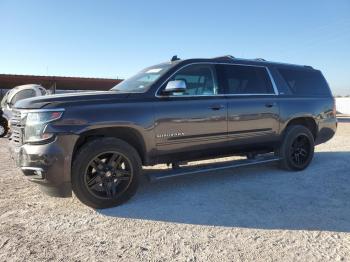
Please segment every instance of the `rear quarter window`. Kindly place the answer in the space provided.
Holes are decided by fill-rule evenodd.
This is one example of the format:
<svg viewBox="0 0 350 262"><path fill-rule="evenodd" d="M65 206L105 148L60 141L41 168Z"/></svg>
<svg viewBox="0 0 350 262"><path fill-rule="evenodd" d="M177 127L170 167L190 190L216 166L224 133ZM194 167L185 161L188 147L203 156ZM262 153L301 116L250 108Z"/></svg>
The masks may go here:
<svg viewBox="0 0 350 262"><path fill-rule="evenodd" d="M281 68L277 69L287 84L292 94L299 95L306 95L327 96L331 95L328 85L326 81L321 72L317 70L308 69L302 70L304 69L297 69Z"/></svg>

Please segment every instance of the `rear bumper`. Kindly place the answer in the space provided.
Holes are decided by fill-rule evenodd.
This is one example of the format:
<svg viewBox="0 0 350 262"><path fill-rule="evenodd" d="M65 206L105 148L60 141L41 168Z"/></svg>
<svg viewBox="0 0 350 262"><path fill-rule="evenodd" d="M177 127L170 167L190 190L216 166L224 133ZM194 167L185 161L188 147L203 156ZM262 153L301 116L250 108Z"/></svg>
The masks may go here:
<svg viewBox="0 0 350 262"><path fill-rule="evenodd" d="M78 137L74 135L58 135L53 142L47 144L35 145L25 144L17 148L12 142L10 148L11 154L17 165L22 171L25 176L31 181L40 185L42 190L50 196L63 197L68 197L72 195L70 178L71 176L71 164L73 148Z"/></svg>
<svg viewBox="0 0 350 262"><path fill-rule="evenodd" d="M331 117L333 118L322 119L318 124L318 132L315 143L316 145L327 142L328 141L335 135L337 128L338 123L336 117Z"/></svg>

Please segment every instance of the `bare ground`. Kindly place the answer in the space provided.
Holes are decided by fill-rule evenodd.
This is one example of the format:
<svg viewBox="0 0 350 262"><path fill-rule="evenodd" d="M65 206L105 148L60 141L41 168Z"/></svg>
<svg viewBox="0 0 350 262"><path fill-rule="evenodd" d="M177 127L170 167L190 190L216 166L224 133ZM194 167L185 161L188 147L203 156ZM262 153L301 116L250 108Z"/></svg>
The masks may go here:
<svg viewBox="0 0 350 262"><path fill-rule="evenodd" d="M7 152L7 140L0 139L0 261L32 261L49 260L72 261L109 261L113 260L132 261L229 261L236 260L263 261L350 261L350 119L345 118L341 121L336 137L326 144L318 146L313 163L307 170L297 173L282 171L272 165L260 167L242 168L208 174L178 178L151 184L145 180L136 196L129 203L117 208L96 211L82 205L76 198L60 199L47 197L33 184L27 181L15 167Z"/></svg>

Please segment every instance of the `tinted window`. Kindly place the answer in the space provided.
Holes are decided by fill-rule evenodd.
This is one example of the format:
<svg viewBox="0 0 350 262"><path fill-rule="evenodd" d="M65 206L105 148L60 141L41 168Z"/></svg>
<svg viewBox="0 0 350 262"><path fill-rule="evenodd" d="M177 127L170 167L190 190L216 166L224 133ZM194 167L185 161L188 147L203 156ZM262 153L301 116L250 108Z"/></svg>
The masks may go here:
<svg viewBox="0 0 350 262"><path fill-rule="evenodd" d="M34 97L36 94L34 90L29 89L27 90L20 91L12 98L11 103L13 105L18 101L24 99Z"/></svg>
<svg viewBox="0 0 350 262"><path fill-rule="evenodd" d="M218 94L217 87L215 83L214 72L213 67L209 65L190 65L178 71L170 80L183 80L186 84L186 92L181 93L175 95L213 95Z"/></svg>
<svg viewBox="0 0 350 262"><path fill-rule="evenodd" d="M219 65L220 70L222 74L222 78L227 89L227 93L232 94L274 94L266 69L261 67L246 66L230 65Z"/></svg>
<svg viewBox="0 0 350 262"><path fill-rule="evenodd" d="M320 71L314 70L308 70L288 69L282 68L278 70L286 82L292 93L298 95L331 95L326 81Z"/></svg>

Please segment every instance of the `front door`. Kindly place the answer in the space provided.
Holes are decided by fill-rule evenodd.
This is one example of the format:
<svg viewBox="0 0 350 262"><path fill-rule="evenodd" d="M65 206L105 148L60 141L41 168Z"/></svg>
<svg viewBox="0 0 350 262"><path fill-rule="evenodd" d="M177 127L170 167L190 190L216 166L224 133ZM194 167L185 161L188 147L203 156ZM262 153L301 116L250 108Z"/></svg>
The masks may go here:
<svg viewBox="0 0 350 262"><path fill-rule="evenodd" d="M158 100L155 105L155 139L159 155L164 155L173 154L179 152L195 152L199 153L223 146L227 140L227 100L224 96L220 96L222 90L218 87L216 79L215 67L207 64L193 64L184 67L175 73L168 81L181 80L185 82L186 86L186 91L179 93L169 94L163 97L161 90L166 87L166 82L158 94Z"/></svg>

